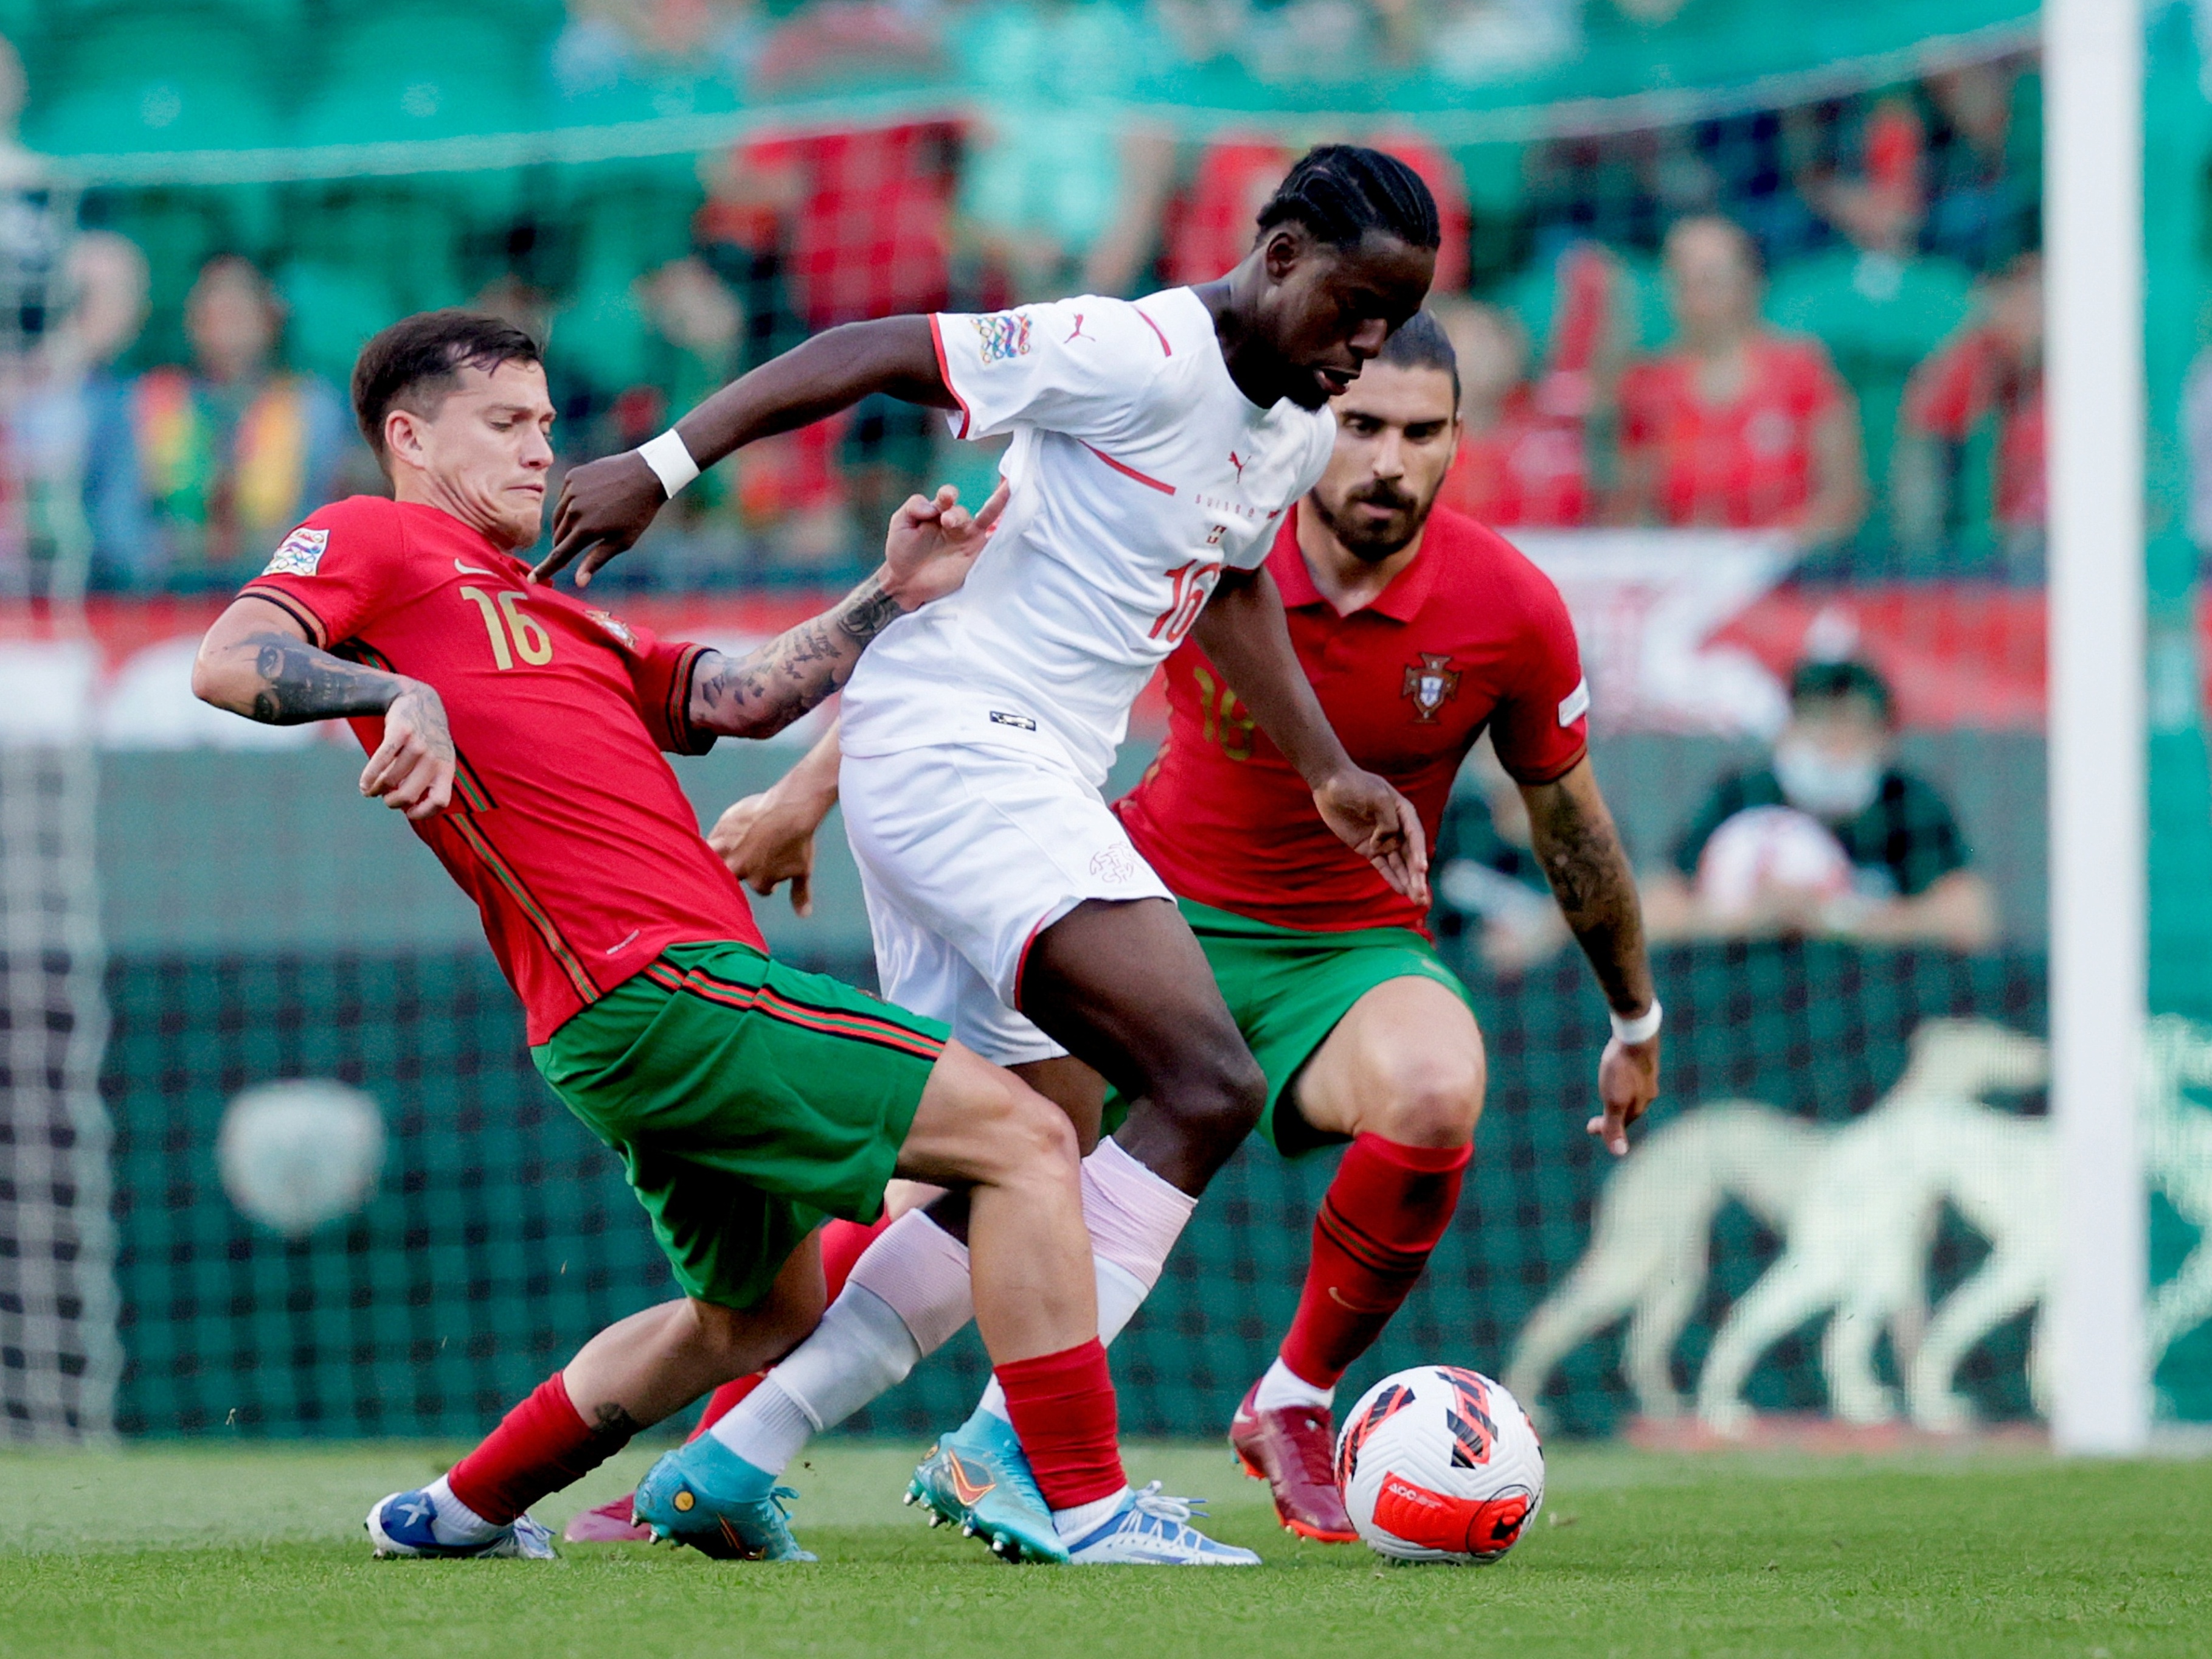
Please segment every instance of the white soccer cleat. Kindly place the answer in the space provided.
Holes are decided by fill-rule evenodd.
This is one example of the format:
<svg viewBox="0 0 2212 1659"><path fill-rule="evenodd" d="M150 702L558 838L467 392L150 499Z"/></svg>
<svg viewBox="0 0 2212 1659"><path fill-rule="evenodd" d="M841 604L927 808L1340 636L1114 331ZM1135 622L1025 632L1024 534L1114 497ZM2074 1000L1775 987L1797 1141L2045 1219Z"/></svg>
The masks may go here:
<svg viewBox="0 0 2212 1659"><path fill-rule="evenodd" d="M459 1546L439 1541L434 1532L434 1505L428 1491L418 1490L389 1495L374 1508L365 1522L378 1558L499 1558L553 1559L557 1558L550 1530L525 1514L487 1540Z"/></svg>
<svg viewBox="0 0 2212 1659"><path fill-rule="evenodd" d="M1182 1566L1246 1566L1261 1564L1261 1558L1253 1552L1213 1541L1188 1523L1199 1510L1195 1501L1164 1495L1158 1481L1133 1493L1113 1516L1082 1539L1068 1540L1070 1563L1079 1565L1108 1564Z"/></svg>

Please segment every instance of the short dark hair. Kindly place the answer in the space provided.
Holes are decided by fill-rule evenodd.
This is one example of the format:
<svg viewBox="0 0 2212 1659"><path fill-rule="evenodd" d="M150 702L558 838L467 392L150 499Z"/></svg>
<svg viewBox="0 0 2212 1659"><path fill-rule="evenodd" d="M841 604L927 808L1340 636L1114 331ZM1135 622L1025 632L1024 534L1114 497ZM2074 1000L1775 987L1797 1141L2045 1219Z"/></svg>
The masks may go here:
<svg viewBox="0 0 2212 1659"><path fill-rule="evenodd" d="M1313 147L1291 170L1257 217L1261 232L1295 219L1322 241L1339 247L1357 245L1369 231L1380 231L1416 247L1437 248L1442 240L1439 214L1428 186L1408 164L1383 151L1356 145L1332 144Z"/></svg>
<svg viewBox="0 0 2212 1659"><path fill-rule="evenodd" d="M1425 307L1389 334L1376 361L1399 368L1437 369L1449 374L1455 409L1462 392L1455 350L1442 323L1431 310Z"/></svg>
<svg viewBox="0 0 2212 1659"><path fill-rule="evenodd" d="M541 347L530 333L498 317L454 308L414 314L383 329L363 345L351 376L351 398L359 428L382 465L387 461L383 430L389 412L397 406L428 416L459 384L459 370L466 364L489 371L507 362L543 363Z"/></svg>
<svg viewBox="0 0 2212 1659"><path fill-rule="evenodd" d="M1894 698L1887 681L1869 663L1853 658L1809 659L1799 664L1791 677L1788 697L1794 710L1809 704L1840 702L1855 697L1868 703L1885 725L1894 724Z"/></svg>

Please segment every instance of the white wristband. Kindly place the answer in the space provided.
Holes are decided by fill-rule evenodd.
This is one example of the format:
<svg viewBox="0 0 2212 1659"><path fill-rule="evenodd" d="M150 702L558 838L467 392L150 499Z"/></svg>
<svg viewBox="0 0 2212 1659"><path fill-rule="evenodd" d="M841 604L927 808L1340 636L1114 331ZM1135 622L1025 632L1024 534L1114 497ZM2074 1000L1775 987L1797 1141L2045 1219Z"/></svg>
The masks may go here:
<svg viewBox="0 0 2212 1659"><path fill-rule="evenodd" d="M1661 1030L1662 1013L1660 1003L1655 998L1643 1014L1632 1019L1625 1017L1617 1012L1609 1012L1613 1035L1625 1044L1637 1045L1650 1041Z"/></svg>
<svg viewBox="0 0 2212 1659"><path fill-rule="evenodd" d="M677 430L672 428L642 445L635 451L645 461L662 483L666 497L672 500L684 487L700 475L700 469Z"/></svg>

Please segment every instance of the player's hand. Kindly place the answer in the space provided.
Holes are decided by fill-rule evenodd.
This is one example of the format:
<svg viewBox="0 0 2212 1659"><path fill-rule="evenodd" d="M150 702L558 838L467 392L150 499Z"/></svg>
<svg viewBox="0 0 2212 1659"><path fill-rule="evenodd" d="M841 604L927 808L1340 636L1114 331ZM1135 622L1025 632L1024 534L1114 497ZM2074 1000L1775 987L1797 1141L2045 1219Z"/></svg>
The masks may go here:
<svg viewBox="0 0 2212 1659"><path fill-rule="evenodd" d="M411 821L425 820L445 809L451 802L456 765L455 753L441 700L433 687L411 680L384 712L384 739L367 763L360 780L361 793L404 812Z"/></svg>
<svg viewBox="0 0 2212 1659"><path fill-rule="evenodd" d="M781 797L777 788L744 798L726 808L707 837L709 844L732 874L764 898L786 881L791 881L790 900L794 913L805 918L811 912L811 878L815 854L815 835L823 816L801 802Z"/></svg>
<svg viewBox="0 0 2212 1659"><path fill-rule="evenodd" d="M554 546L530 574L532 582L547 582L580 555L574 578L577 588L587 587L592 574L635 544L651 524L667 496L658 476L635 451L626 451L581 465L567 473L554 516Z"/></svg>
<svg viewBox="0 0 2212 1659"><path fill-rule="evenodd" d="M981 509L972 514L959 504L957 489L941 485L933 497L911 496L891 518L885 546L884 591L908 612L958 589L993 532L1007 501L1008 485L1002 480Z"/></svg>
<svg viewBox="0 0 2212 1659"><path fill-rule="evenodd" d="M1629 1150L1626 1128L1638 1119L1657 1096L1660 1074L1660 1038L1656 1034L1643 1043L1630 1045L1616 1038L1610 1040L1601 1061L1598 1089L1603 1108L1601 1115L1589 1119L1585 1131L1600 1139L1613 1156L1626 1156Z"/></svg>
<svg viewBox="0 0 2212 1659"><path fill-rule="evenodd" d="M1322 817L1338 837L1371 863L1394 890L1425 908L1430 903L1425 834L1417 813L1412 804L1379 775L1352 768L1333 776L1313 791Z"/></svg>

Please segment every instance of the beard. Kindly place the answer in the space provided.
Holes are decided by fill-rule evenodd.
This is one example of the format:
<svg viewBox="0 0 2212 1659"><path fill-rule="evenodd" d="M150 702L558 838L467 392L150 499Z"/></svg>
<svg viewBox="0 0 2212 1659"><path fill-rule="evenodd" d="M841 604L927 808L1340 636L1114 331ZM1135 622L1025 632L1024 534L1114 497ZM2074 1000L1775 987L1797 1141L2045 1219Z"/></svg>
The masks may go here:
<svg viewBox="0 0 2212 1659"><path fill-rule="evenodd" d="M1419 532L1435 502L1436 489L1423 499L1390 483L1374 482L1351 491L1336 504L1328 503L1316 491L1308 500L1341 546L1364 563L1379 564L1403 550ZM1370 505L1388 509L1389 516L1373 520L1355 510Z"/></svg>

